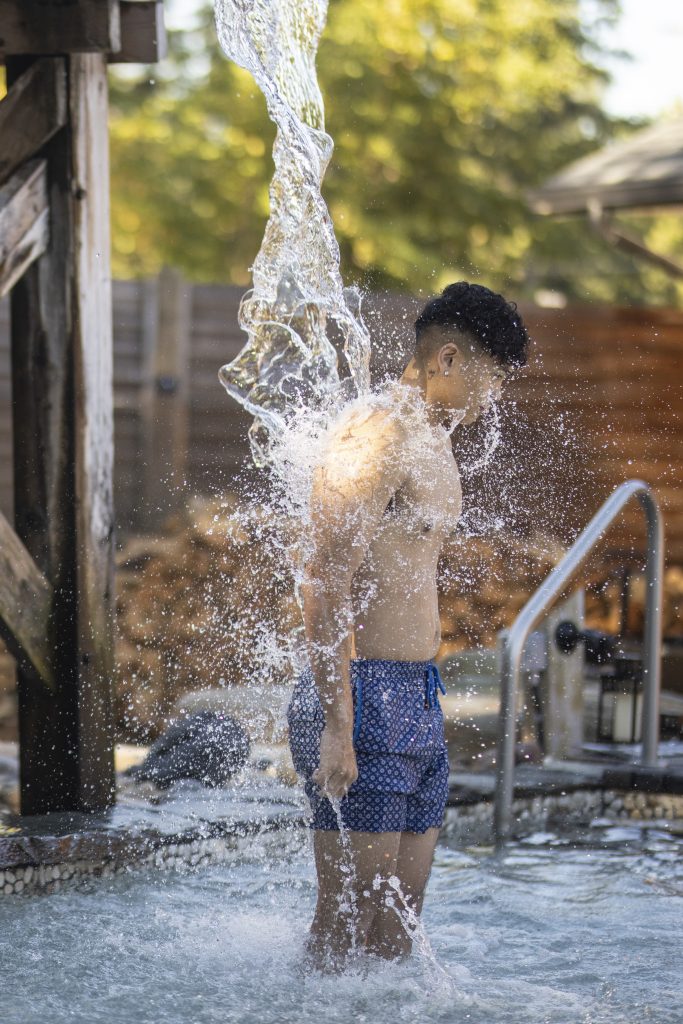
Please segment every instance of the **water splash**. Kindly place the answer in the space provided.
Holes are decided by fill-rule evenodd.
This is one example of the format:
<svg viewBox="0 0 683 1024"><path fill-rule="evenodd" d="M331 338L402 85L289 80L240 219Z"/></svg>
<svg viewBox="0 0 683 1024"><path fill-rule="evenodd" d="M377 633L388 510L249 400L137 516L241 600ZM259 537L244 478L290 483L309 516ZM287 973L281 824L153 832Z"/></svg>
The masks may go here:
<svg viewBox="0 0 683 1024"><path fill-rule="evenodd" d="M435 955L421 918L414 908L410 899L403 890L400 880L395 874L387 879L387 893L385 897L386 904L394 910L402 927L411 941L413 954L419 958L423 965L426 976L430 979L434 994L451 995L457 994L457 989L449 972L440 965Z"/></svg>
<svg viewBox="0 0 683 1024"><path fill-rule="evenodd" d="M325 129L323 105L315 74L316 51L327 13L327 0L302 0L288 4L278 0L216 0L218 39L229 58L249 71L265 96L269 114L277 129L273 153L275 169L270 188L270 217L253 268L253 288L241 299L238 320L248 339L236 359L220 368L219 378L229 395L255 417L248 434L254 463L268 472L267 516L275 525L266 542L274 556L278 550L291 575L298 606L302 609L303 568L313 544L311 498L316 469L321 469L323 483L336 498L333 517L340 533L354 521L370 449L384 442L365 425L377 410L400 417L407 435L398 457L415 468L417 484L426 494L434 484L434 463L424 459L429 446L439 445L443 457L443 435L449 436L466 415L461 409L437 439L418 389L389 383L376 393L370 389L370 338L360 312L360 292L342 286L338 246L329 214L320 187L334 147ZM421 958L431 965L436 989L445 984L423 927L394 879L390 879L388 897ZM339 801L333 800L343 853L340 915L354 917L357 913L357 879L348 834L339 814ZM250 676L269 683L273 662L283 654L282 636L261 627L268 610L256 603L258 621L245 633L261 628L263 647ZM483 444L462 474L469 478L488 469L501 439L498 410L492 405ZM288 630L287 659L299 673L308 661L302 623ZM371 592L359 594L358 605L369 605ZM352 954L357 951L352 927Z"/></svg>
<svg viewBox="0 0 683 1024"><path fill-rule="evenodd" d="M358 882L355 862L350 843L349 830L343 820L341 808L341 799L337 797L330 797L330 802L334 811L337 821L342 858L340 864L340 869L342 877L342 889L339 895L339 915L348 922L351 942L348 956L352 959L357 956L359 951L357 931L355 924L358 917L358 905L357 892Z"/></svg>
<svg viewBox="0 0 683 1024"><path fill-rule="evenodd" d="M339 268L339 249L329 213L321 194L321 184L333 150L332 138L325 132L323 103L315 73L315 56L327 13L327 0L298 0L297 4L258 0L216 0L215 11L219 42L230 59L250 72L266 98L268 111L277 128L273 152L275 169L270 188L270 215L260 250L253 264L253 289L242 298L238 320L248 339L238 356L219 370L220 383L255 417L248 436L256 465L269 465L272 438L281 436L288 422L304 414L338 409L347 399L369 391L370 338L360 315L360 293L355 289L344 289ZM348 375L340 377L337 353L329 335L339 335Z"/></svg>

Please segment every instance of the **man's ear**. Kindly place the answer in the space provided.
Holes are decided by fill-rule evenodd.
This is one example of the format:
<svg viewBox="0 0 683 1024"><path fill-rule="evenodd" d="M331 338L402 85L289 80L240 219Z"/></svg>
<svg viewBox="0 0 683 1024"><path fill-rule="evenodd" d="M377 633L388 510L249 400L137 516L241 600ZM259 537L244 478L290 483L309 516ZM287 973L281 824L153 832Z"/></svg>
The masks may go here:
<svg viewBox="0 0 683 1024"><path fill-rule="evenodd" d="M451 358L459 361L461 355L461 351L459 347L455 342L450 341L439 348L437 355L437 364L441 364L442 362L446 365L448 365L447 361Z"/></svg>

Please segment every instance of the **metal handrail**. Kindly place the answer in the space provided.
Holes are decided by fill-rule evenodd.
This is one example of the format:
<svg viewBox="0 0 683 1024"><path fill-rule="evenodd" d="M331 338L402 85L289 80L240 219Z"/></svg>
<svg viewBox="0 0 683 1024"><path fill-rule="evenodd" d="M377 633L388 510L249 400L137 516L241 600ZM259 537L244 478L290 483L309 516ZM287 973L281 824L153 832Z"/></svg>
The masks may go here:
<svg viewBox="0 0 683 1024"><path fill-rule="evenodd" d="M514 781L514 757L516 722L516 703L523 650L529 634L562 593L567 583L577 571L631 498L637 497L645 513L647 525L646 601L644 639L643 678L642 764L657 765L659 730L660 661L662 626L662 589L664 536L661 512L651 488L643 481L635 479L619 485L597 512L564 556L525 605L503 640L501 671L501 698L496 772L497 778L494 808L494 834L497 847L509 837Z"/></svg>

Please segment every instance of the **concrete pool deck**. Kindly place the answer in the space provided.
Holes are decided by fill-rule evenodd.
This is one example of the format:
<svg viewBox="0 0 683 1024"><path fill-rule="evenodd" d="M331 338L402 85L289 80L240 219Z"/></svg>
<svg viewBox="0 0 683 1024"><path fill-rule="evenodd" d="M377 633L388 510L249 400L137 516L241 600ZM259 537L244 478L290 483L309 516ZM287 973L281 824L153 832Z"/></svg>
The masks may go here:
<svg viewBox="0 0 683 1024"><path fill-rule="evenodd" d="M104 814L58 813L24 818L8 809L0 810L0 895L56 891L89 878L106 877L140 868L194 868L222 861L252 834L304 827L309 813L303 791L281 777L282 747L255 747L250 765L229 785L215 790L193 780L182 780L166 791L147 783L136 783L123 774L123 767L144 755L144 748L117 748L117 804ZM683 744L661 744L666 767L638 775L637 765L612 759L516 765L513 816L515 835L570 825L588 825L604 821L683 834ZM450 797L443 828L444 834L466 846L491 843L495 778L492 772L453 770L450 777ZM10 751L5 743L0 754L6 775Z"/></svg>

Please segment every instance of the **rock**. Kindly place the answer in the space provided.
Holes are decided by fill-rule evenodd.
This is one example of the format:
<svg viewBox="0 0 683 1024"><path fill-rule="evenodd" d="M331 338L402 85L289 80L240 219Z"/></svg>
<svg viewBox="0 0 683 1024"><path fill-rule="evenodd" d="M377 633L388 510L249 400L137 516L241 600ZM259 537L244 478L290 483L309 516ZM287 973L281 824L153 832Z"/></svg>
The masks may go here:
<svg viewBox="0 0 683 1024"><path fill-rule="evenodd" d="M164 788L181 779L195 779L213 787L225 784L247 763L250 750L250 740L244 728L234 717L216 712L202 711L185 717L174 723L153 743L146 758L140 765L132 766L125 773L135 779L153 781L159 788Z"/></svg>

